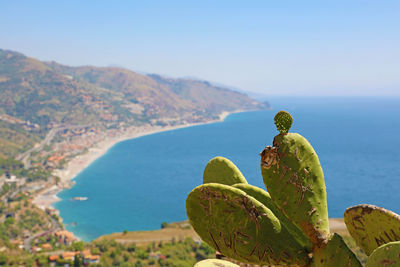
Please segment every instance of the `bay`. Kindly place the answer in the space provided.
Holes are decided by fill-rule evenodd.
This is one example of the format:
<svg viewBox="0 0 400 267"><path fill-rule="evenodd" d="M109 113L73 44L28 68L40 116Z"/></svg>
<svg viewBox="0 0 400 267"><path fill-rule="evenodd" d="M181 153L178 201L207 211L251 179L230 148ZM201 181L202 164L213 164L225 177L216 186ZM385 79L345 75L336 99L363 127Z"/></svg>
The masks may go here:
<svg viewBox="0 0 400 267"><path fill-rule="evenodd" d="M77 176L75 186L60 193L61 201L54 205L59 210L67 229L85 241L92 240L102 235L125 230L148 230L159 229L162 222L182 221L186 219L185 203L186 197L193 188L202 183L202 174L205 166L210 159L216 156L223 156L229 158L241 169L249 183L264 188L260 172L259 153L266 145L270 145L277 132L273 123L273 117L278 110L285 109L295 117L291 132L297 132L306 137L313 146L319 156L324 171L328 196L329 217L343 217L343 213L347 207L363 203L372 204L385 207L399 213L400 167L400 98L371 97L367 98L318 97L288 98L268 98L274 109L270 110L238 113L230 115L223 122L196 126L149 135L118 143ZM70 201L75 196L88 196L88 201Z"/></svg>

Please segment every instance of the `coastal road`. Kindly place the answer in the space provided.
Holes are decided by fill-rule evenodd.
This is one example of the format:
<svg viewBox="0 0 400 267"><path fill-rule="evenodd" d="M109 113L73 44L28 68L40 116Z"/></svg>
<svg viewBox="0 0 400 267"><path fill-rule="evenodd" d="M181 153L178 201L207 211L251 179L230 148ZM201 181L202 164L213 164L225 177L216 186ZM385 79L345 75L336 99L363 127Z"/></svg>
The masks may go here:
<svg viewBox="0 0 400 267"><path fill-rule="evenodd" d="M44 231L42 231L25 239L24 242L24 248L29 252L31 252L31 245L32 241L42 236L53 233L59 230L61 230L61 227L59 223L52 217L50 217L51 222L52 226L50 230Z"/></svg>
<svg viewBox="0 0 400 267"><path fill-rule="evenodd" d="M39 143L39 144L28 150L23 153L19 154L16 158L17 160L21 160L23 163L26 169L30 168L30 163L29 158L32 152L37 152L41 151L44 147L45 146L50 144L50 143L57 133L64 130L69 129L69 130L79 128L89 127L91 125L76 125L72 126L63 126L51 129L46 136L43 141Z"/></svg>

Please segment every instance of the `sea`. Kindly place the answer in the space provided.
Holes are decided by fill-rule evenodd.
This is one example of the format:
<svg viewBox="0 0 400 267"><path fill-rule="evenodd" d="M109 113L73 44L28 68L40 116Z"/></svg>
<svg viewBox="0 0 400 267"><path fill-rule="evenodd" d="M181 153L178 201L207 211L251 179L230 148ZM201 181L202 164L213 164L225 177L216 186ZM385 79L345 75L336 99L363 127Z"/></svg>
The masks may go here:
<svg viewBox="0 0 400 267"><path fill-rule="evenodd" d="M370 97L270 97L269 101L272 106L271 110L244 112L230 115L222 122L195 126L153 134L121 142L115 145L103 156L99 158L74 178L76 185L58 194L62 201L55 204L67 229L83 240L90 241L102 235L124 231L153 230L161 228L161 223L186 220L185 200L191 190L202 183L203 170L209 160L216 156L227 157L239 167L249 183L265 189L261 176L259 152L267 145L271 145L274 136L278 133L272 119L278 110L288 110L295 119L291 131L299 133L308 139L318 154L324 172L327 191L329 217L342 217L345 210L350 206L365 203L384 207L400 214L400 98ZM71 199L78 196L87 197L87 201L75 201Z"/></svg>

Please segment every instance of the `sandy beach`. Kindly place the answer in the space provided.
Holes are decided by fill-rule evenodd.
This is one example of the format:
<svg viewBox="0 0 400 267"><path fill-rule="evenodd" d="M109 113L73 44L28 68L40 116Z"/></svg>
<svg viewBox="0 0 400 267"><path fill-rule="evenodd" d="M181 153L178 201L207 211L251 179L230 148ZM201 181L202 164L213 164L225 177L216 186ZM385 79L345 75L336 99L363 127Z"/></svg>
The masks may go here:
<svg viewBox="0 0 400 267"><path fill-rule="evenodd" d="M60 169L54 170L53 174L61 179L58 185L54 185L38 193L33 200L33 203L43 210L47 208L54 208L52 205L60 200L56 195L63 190L72 186L73 185L72 180L82 171L97 159L103 155L113 146L119 142L143 136L161 132L199 125L224 121L227 116L234 113L243 112L239 110L232 112L223 112L219 115L219 119L206 122L189 124L190 123L174 126L165 126L167 127L145 125L145 126L128 128L119 136L107 138L96 145L90 148L86 154L78 155L69 161L64 169Z"/></svg>

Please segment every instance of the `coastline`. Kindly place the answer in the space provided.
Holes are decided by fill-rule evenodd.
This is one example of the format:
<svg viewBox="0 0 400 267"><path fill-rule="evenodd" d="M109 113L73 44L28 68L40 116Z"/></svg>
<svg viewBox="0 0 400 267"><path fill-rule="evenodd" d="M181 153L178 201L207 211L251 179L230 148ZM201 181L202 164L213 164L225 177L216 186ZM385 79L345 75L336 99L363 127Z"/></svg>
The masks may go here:
<svg viewBox="0 0 400 267"><path fill-rule="evenodd" d="M144 136L172 130L207 124L221 122L225 120L230 115L235 113L246 112L242 110L237 110L230 112L222 112L217 120L211 120L206 122L196 123L189 123L173 126L168 126L164 127L147 125L139 127L131 127L126 129L122 135L114 137L107 138L96 145L89 148L87 153L76 156L69 161L64 169L57 169L52 173L60 178L60 182L57 184L43 190L36 195L33 200L32 203L44 210L48 209L52 209L59 215L59 211L54 208L55 203L61 200L57 195L60 192L73 186L73 180L76 176L100 157L107 153L108 150L116 144L120 142Z"/></svg>

